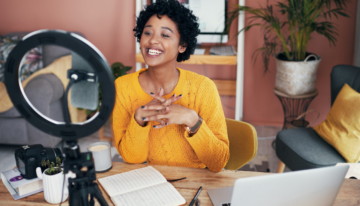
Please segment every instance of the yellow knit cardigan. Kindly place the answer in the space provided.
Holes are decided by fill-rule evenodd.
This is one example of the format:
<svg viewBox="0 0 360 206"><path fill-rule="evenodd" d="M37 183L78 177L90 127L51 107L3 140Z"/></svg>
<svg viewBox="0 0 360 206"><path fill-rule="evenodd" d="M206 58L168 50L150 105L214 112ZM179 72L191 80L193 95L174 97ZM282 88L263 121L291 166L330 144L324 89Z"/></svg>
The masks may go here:
<svg viewBox="0 0 360 206"><path fill-rule="evenodd" d="M159 122L149 122L145 127L139 126L134 117L135 110L142 105L146 104L154 98L144 92L140 85L138 78L140 73L146 71L144 68L137 72L123 76L117 79L115 83L116 87L116 97L115 106L113 112L113 127L115 138L115 143L118 150L124 161L130 163L142 163L146 161L150 164L154 164L202 168L206 167L212 171L217 172L221 171L226 164L229 158L229 142L227 134L226 122L219 95L215 84L208 78L195 73L177 68L180 73L179 81L172 93L162 96L167 99L174 94L178 95L182 94L184 96L175 103L191 109L195 111L203 118L203 122L196 134L190 137L186 131L184 125L177 125L173 124L160 129L152 128Z"/></svg>

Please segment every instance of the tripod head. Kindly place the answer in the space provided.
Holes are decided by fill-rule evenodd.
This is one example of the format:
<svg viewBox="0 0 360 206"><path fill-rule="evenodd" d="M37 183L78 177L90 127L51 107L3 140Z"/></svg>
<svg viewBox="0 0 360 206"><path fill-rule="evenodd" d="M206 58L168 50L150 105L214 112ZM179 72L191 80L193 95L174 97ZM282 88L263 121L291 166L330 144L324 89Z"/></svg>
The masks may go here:
<svg viewBox="0 0 360 206"><path fill-rule="evenodd" d="M76 140L72 140L68 141L65 141L69 148L65 148L66 160L65 158L64 167L64 171L66 174L69 170L76 174L81 174L81 170L84 166L88 168L87 172L89 173L93 173L94 175L91 179L92 181L96 180L95 172L93 163L92 158L92 154L93 153L89 152L80 153L80 150Z"/></svg>

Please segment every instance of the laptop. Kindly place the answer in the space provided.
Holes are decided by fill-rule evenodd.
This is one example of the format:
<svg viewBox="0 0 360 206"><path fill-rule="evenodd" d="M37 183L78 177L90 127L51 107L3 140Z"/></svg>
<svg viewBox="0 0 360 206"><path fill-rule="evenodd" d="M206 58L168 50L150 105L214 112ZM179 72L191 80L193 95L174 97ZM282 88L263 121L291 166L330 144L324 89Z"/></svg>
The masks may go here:
<svg viewBox="0 0 360 206"><path fill-rule="evenodd" d="M241 178L236 180L233 187L220 188L207 190L208 194L214 206L290 206L331 206L333 203L339 191L349 167L347 164L343 166L337 166L306 170L260 176Z"/></svg>

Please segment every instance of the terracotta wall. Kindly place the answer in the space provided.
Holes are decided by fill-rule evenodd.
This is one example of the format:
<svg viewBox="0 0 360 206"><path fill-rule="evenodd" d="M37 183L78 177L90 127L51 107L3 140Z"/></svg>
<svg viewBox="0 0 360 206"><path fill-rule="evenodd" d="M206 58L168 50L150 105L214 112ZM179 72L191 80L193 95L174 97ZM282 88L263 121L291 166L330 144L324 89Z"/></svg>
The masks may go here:
<svg viewBox="0 0 360 206"><path fill-rule="evenodd" d="M29 0L31 1L15 0L10 1L4 0L0 0L0 34L4 35L9 32L22 31L31 31L41 29L60 29L70 31L76 31L80 32L104 54L110 64L118 60L126 65L135 66L135 59L134 55L135 51L135 41L132 30L135 25L135 3L131 0L108 0L104 1L92 0L58 0L54 1L40 0Z"/></svg>
<svg viewBox="0 0 360 206"><path fill-rule="evenodd" d="M37 0L26 1L20 0L0 0L0 34L18 31L29 31L41 29L60 29L70 31L79 31L103 53L110 64L116 61L135 67L135 41L132 30L135 25L135 0L108 0L104 1L88 0L63 0L59 1ZM259 60L254 64L251 58L253 51L262 45L262 36L259 28L254 28L245 33L244 110L244 120L254 124L281 125L283 120L283 112L279 101L273 93L273 89L275 82L275 63L272 59L270 65L270 73L263 75L262 64ZM320 55L323 59L319 67L317 85L319 94L311 104L309 108L317 108L321 113L321 117L317 123L324 119L330 108L330 80L329 76L332 66L339 64L353 64L355 33L355 21L357 1L353 1L348 6L350 18L333 19L338 26L339 35L336 47L330 47L328 42L324 37L314 34L307 50ZM236 79L236 66L206 65L179 65L181 68L191 70L215 79ZM223 107L226 117L235 118L235 97L222 96ZM266 5L267 0L247 0L246 5L251 6ZM230 37L233 37L237 29L237 21L232 26ZM229 7L238 2L238 0L229 0ZM228 43L236 46L236 37ZM273 0L269 0L270 3L277 2Z"/></svg>

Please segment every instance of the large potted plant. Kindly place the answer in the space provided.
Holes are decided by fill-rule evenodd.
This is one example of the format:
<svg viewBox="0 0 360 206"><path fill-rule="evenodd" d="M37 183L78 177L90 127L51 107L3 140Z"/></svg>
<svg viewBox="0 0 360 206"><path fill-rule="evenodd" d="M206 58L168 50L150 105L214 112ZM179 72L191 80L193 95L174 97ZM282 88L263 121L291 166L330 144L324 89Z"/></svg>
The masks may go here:
<svg viewBox="0 0 360 206"><path fill-rule="evenodd" d="M244 12L251 15L247 18L251 20L246 27L240 29L239 32L246 31L255 26L260 26L264 34L264 45L255 51L253 55L256 61L257 56L261 53L265 68L265 72L268 70L270 57L275 56L277 68L275 88L289 95L299 95L313 92L315 88L316 75L318 66L321 60L320 56L307 52L307 47L312 33L315 32L326 37L329 41L330 45L335 45L337 33L335 25L330 21L332 17L336 17L340 16L349 17L345 12L345 4L351 0L280 0L275 6L276 10L268 2L266 7L254 8L236 5L236 9L230 12L230 16L227 22L227 28L230 28L231 23L237 18L240 12ZM277 13L287 17L278 18Z"/></svg>

